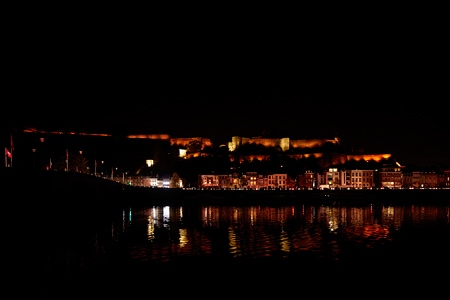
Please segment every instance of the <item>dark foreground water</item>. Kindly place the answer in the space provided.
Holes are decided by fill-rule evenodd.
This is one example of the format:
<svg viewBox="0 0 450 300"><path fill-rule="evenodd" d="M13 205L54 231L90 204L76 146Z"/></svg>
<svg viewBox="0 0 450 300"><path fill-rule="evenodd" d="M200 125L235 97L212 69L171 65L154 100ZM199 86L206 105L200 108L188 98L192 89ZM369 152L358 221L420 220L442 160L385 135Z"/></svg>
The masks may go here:
<svg viewBox="0 0 450 300"><path fill-rule="evenodd" d="M429 299L450 297L450 203L417 204L385 205L378 201L376 205L366 202L362 205L328 204L253 205L249 206L168 205L102 208L94 205L75 206L57 205L36 209L37 205L21 205L3 213L7 215L3 248L7 250L4 259L5 292L17 298L23 294L33 298L48 299L151 299L155 297L214 298L271 298L275 297L314 298L332 297L363 298L424 296Z"/></svg>

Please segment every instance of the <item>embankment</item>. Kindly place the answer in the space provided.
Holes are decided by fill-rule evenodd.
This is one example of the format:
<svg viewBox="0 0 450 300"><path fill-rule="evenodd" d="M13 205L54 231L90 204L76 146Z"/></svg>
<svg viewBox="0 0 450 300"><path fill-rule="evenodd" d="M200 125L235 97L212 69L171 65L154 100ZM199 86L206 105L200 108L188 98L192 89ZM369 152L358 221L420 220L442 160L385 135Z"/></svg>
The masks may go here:
<svg viewBox="0 0 450 300"><path fill-rule="evenodd" d="M1 172L4 198L16 202L41 204L66 202L70 204L128 205L143 206L154 205L284 205L308 203L314 203L320 205L367 205L375 203L388 205L405 204L450 204L450 189L396 190L271 190L267 191L257 190L199 190L167 189L132 187L105 179L86 174L69 172L23 170L11 168L3 168Z"/></svg>

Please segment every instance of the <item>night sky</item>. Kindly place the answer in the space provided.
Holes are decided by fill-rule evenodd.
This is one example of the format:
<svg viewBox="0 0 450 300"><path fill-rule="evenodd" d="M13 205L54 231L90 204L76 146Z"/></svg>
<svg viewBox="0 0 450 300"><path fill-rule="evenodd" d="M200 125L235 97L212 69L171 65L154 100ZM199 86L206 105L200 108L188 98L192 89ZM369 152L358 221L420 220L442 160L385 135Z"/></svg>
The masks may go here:
<svg viewBox="0 0 450 300"><path fill-rule="evenodd" d="M138 16L108 12L45 14L28 14L12 19L6 34L6 74L2 118L5 128L35 127L41 129L104 132L123 134L152 133L166 133L174 137L206 136L218 143L226 143L233 136L251 136L289 137L293 139L326 138L340 137L343 145L370 153L392 153L400 163L426 165L438 163L450 164L448 96L449 68L447 37L443 20L438 17L420 18L416 15L401 17L397 14L369 17L363 14L356 18L307 18L305 13L290 16L261 14L248 12L230 14L217 12L189 14L154 11Z"/></svg>

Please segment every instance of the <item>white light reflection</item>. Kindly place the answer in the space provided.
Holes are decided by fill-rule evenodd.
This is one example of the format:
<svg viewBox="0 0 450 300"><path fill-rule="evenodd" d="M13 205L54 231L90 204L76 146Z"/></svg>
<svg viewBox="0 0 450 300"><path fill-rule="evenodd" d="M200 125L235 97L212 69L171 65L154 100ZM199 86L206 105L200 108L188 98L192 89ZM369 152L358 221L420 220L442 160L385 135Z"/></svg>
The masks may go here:
<svg viewBox="0 0 450 300"><path fill-rule="evenodd" d="M163 226L165 227L169 227L170 215L170 208L169 206L165 206L164 208L163 206Z"/></svg>
<svg viewBox="0 0 450 300"><path fill-rule="evenodd" d="M333 212L331 208L329 206L327 212L328 222L328 226L330 231L333 232L338 227L333 217Z"/></svg>
<svg viewBox="0 0 450 300"><path fill-rule="evenodd" d="M156 211L155 213L155 208L153 207L150 212L148 216L147 225L147 238L149 241L153 241L155 238L155 221L156 223L155 217Z"/></svg>

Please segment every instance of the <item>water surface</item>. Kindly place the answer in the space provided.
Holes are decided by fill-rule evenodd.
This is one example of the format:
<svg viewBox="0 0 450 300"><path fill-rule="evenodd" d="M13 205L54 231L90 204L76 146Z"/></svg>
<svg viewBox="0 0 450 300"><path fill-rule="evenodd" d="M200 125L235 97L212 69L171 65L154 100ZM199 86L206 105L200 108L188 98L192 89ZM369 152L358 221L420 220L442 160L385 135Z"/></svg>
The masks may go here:
<svg viewBox="0 0 450 300"><path fill-rule="evenodd" d="M223 290L220 295L234 295L239 291L252 295L263 295L269 290L280 295L288 295L294 289L322 288L321 293L330 293L332 289L351 289L362 286L370 286L370 291L395 287L398 293L410 292L419 286L432 292L439 290L448 284L450 261L450 204L386 205L380 204L340 205L302 204L295 205L259 206L157 205L105 208L95 206L75 207L47 207L41 211L22 213L27 207L11 211L16 229L20 229L11 257L15 262L16 284L26 279L37 285L43 297L79 298L82 294L95 291L96 295L113 298L125 295L148 293L153 294L154 290L163 289L173 295L189 296L188 290Z"/></svg>

